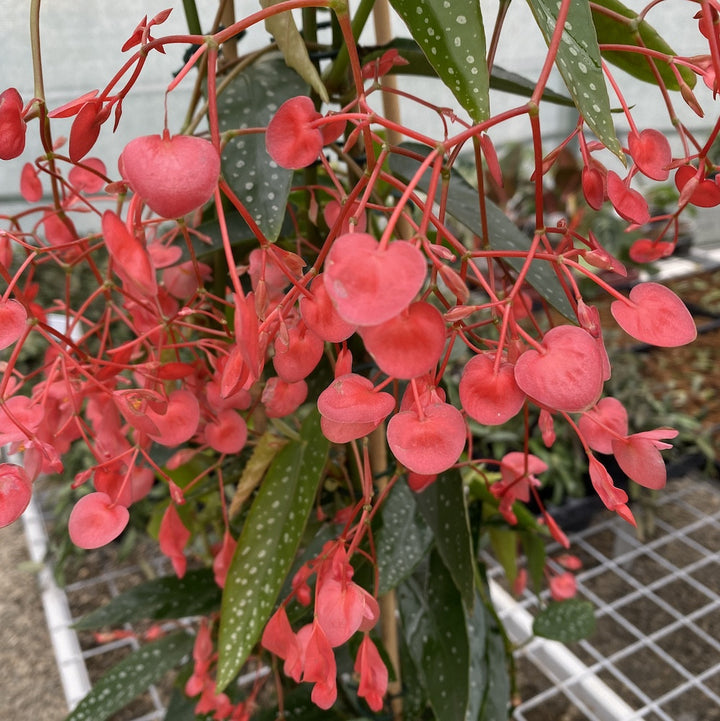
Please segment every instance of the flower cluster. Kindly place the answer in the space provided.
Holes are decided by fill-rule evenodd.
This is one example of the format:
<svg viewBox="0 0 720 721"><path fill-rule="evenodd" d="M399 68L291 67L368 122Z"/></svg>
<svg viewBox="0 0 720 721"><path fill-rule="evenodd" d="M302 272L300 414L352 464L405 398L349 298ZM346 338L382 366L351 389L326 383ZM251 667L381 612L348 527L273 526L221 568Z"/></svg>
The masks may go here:
<svg viewBox="0 0 720 721"><path fill-rule="evenodd" d="M359 694L375 712L383 707L389 676L372 635L380 613L376 595L354 581L358 558L376 566L371 521L393 484L406 482L419 494L452 468L491 469L500 472L488 489L498 515L514 527L517 506L535 497L547 465L524 447L495 460L474 455L472 423L495 427L522 415L530 437L529 407L539 409L542 440L552 446L556 421L570 424L587 452L591 482L607 507L632 522L628 501L595 454L612 454L631 481L652 489L666 484L661 451L676 434L671 428L631 432L625 408L602 390L612 371L597 310L584 299L580 278L613 297L611 314L620 328L641 342L668 347L692 342L695 323L681 299L663 285L645 281L623 295L607 280L625 269L590 233L582 235L572 216L546 225L542 183L568 142L578 142L583 157L582 193L589 208L611 207L632 227L651 220L647 201L632 184L637 175L663 182L673 174L681 199L658 239L638 241L633 256L650 260L673 251L672 231L684 206L720 204L720 189L708 154L720 121L702 142L681 126L682 151L677 154L660 130L635 128L631 108L614 85L632 130L619 152L632 159L624 178L597 158L604 147L581 114L576 129L554 148L545 149L536 114L550 67L545 68L531 100L479 122L465 121L423 98L417 100L436 111L443 137L426 136L371 108L387 74L406 61L393 49L362 66L346 12L337 17L350 54L348 80L335 110L323 113L308 95L288 97L262 128L221 131L218 118L218 44L280 11L271 6L211 36L151 37L150 30L165 21L168 11L140 24L123 48L132 54L109 86L51 111L40 97L26 105L13 87L0 94L0 159L17 158L24 150L27 123L38 119L46 153L23 169L19 184L30 209L5 219L0 236L0 273L7 286L0 300L0 345L6 352L0 389L0 441L23 460L0 465L0 526L21 516L39 474L62 471L65 456L75 444L85 444L95 460L71 481L82 492L69 518L69 537L83 549L107 545L126 529L134 506L159 487L165 492L157 526L158 543L180 578L186 573L189 547L208 530L192 518L193 494L216 486L211 551L216 583L224 588L238 544L238 529L226 499L239 488L227 465L241 457L251 478L248 498L268 465L247 457L261 446L269 428L291 438L302 416L317 411L322 432L346 464L338 474L350 491L341 501L318 500L318 517L344 529L295 573L290 593L266 619L260 645L283 661L287 677L312 684L312 701L325 710L337 701L335 650L362 633L354 659ZM199 45L168 89L172 91L202 59L206 73L208 135L158 129L125 145L114 172L88 154L111 114L119 123L123 100L154 51L179 43ZM477 183L504 183L491 136L506 120L527 118L532 137L536 202L535 231L521 243L498 243L511 224L481 191L474 194L480 221L466 232L457 221L450 180L458 154L472 146ZM224 159L233 137L264 132L267 169L299 170L292 198L280 210L293 227L275 240L251 212ZM250 718L258 688L242 703L233 703L213 679L216 658L210 624L201 624L186 693L200 698L196 711L236 720ZM706 22L711 3L704 3L698 21L711 55L692 58L646 56L670 64L691 107L697 104L680 67L714 84L720 57L717 24ZM389 450L384 491L375 486L379 466L369 457L368 438L380 436ZM56 117L74 117L66 154L45 128ZM34 368L23 365L23 345L30 338L42 339L45 354ZM63 269L65 286L39 301L45 271ZM293 630L287 611L290 600L313 610L313 619ZM549 581L556 598L572 596L572 575L559 575ZM233 220L242 221L253 234L252 247L237 247ZM544 527L563 545L568 540L543 508ZM80 234L78 220L94 219L96 231ZM391 143L390 133L404 134L413 144ZM395 159L412 172L393 172Z"/></svg>

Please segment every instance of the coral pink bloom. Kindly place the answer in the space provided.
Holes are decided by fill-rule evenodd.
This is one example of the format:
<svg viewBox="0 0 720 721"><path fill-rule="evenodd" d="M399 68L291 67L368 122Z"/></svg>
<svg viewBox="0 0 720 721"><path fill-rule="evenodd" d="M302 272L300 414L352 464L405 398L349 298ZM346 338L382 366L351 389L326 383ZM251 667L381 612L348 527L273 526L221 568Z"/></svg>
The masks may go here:
<svg viewBox="0 0 720 721"><path fill-rule="evenodd" d="M327 710L335 703L337 696L336 680L337 670L334 654L330 645L319 623L315 620L312 624L305 648L304 655L304 668L302 680L315 684L311 696L312 702L323 710Z"/></svg>
<svg viewBox="0 0 720 721"><path fill-rule="evenodd" d="M0 466L0 528L9 525L19 518L27 507L31 499L32 491L32 485L30 479L24 469L20 466L3 462Z"/></svg>
<svg viewBox="0 0 720 721"><path fill-rule="evenodd" d="M620 401L612 397L607 397L602 399L592 408L581 416L578 424L580 432L586 443L595 451L605 454L612 454L612 441L626 436L628 432L628 416L626 410Z"/></svg>
<svg viewBox="0 0 720 721"><path fill-rule="evenodd" d="M299 683L303 669L303 650L297 636L292 630L284 606L280 606L267 623L262 635L261 644L267 650L285 661L284 668L284 673Z"/></svg>
<svg viewBox="0 0 720 721"><path fill-rule="evenodd" d="M549 581L549 585L552 598L556 601L562 601L570 599L576 595L577 589L576 577L571 573L567 571L558 575L550 577Z"/></svg>
<svg viewBox="0 0 720 721"><path fill-rule="evenodd" d="M220 549L215 556L213 562L213 569L215 581L220 588L224 588L227 576L234 553L237 546L237 542L227 529L224 534L223 541Z"/></svg>
<svg viewBox="0 0 720 721"><path fill-rule="evenodd" d="M368 378L351 373L336 378L318 397L318 409L321 415L333 421L343 423L378 423L388 415L394 408L395 400L389 393L375 391L372 383Z"/></svg>
<svg viewBox="0 0 720 721"><path fill-rule="evenodd" d="M190 539L191 533L184 525L178 513L174 503L170 504L163 515L160 525L158 539L161 552L170 559L176 574L180 579L184 576L187 565L187 560L184 554L184 549Z"/></svg>
<svg viewBox="0 0 720 721"><path fill-rule="evenodd" d="M589 473L592 485L604 505L610 510L619 513L623 518L627 518L627 514L632 515L627 507L628 496L626 492L614 486L612 478L605 467L592 453L588 454L589 468Z"/></svg>
<svg viewBox="0 0 720 721"><path fill-rule="evenodd" d="M654 282L647 282L636 285L630 292L628 301L616 300L611 305L610 310L617 323L626 333L643 342L662 347L677 347L691 342L697 337L697 328L692 316L681 299L669 288Z"/></svg>
<svg viewBox="0 0 720 721"><path fill-rule="evenodd" d="M107 249L114 263L114 269L126 285L146 297L154 297L157 292L157 284L154 266L145 245L130 232L120 218L109 209L102 215L102 228Z"/></svg>
<svg viewBox="0 0 720 721"><path fill-rule="evenodd" d="M24 306L13 298L9 298L4 300L0 299L0 350L6 348L16 342L23 334L25 330L27 321L27 312Z"/></svg>
<svg viewBox="0 0 720 721"><path fill-rule="evenodd" d="M130 141L120 156L121 173L133 189L155 213L163 217L176 218L184 216L205 204L212 196L216 188L220 171L220 157L213 144L202 138L183 135L171 136L166 129L162 136L143 136Z"/></svg>
<svg viewBox="0 0 720 721"><path fill-rule="evenodd" d="M540 485L540 481L536 478L536 474L546 471L548 467L541 459L536 456L519 452L509 452L500 461L501 481L491 485L490 489L494 496L500 499L499 510L509 523L514 524L518 521L511 508L513 503L517 500L525 502L529 500L531 486L536 487Z"/></svg>
<svg viewBox="0 0 720 721"><path fill-rule="evenodd" d="M74 164L78 162L91 150L98 138L102 124L108 119L111 109L110 104L104 105L102 101L93 99L83 104L72 123L69 141L69 155Z"/></svg>
<svg viewBox="0 0 720 721"><path fill-rule="evenodd" d="M422 407L422 414L416 410L401 411L393 416L387 424L387 439L390 448L397 460L410 470L418 474L429 475L440 473L449 469L456 463L462 452L466 442L467 430L465 421L459 410L447 403L436 403Z"/></svg>
<svg viewBox="0 0 720 721"><path fill-rule="evenodd" d="M322 123L317 122L324 117L315 108L313 101L307 96L297 96L284 102L275 114L268 125L266 133L266 147L269 154L281 167L292 169L307 167L317 159L324 145L337 139L344 132L345 120L339 120Z"/></svg>
<svg viewBox="0 0 720 721"><path fill-rule="evenodd" d="M312 281L310 288L312 296L302 295L299 302L300 313L307 327L311 329L317 336L328 342L339 343L347 339L355 332L356 324L345 321L338 313L325 287L325 275L321 273Z"/></svg>
<svg viewBox="0 0 720 721"><path fill-rule="evenodd" d="M542 341L542 349L529 349L520 356L515 366L515 379L519 388L539 404L559 411L576 412L585 410L595 404L602 392L604 373L603 358L596 341L589 332L576 326L562 325L553 328L546 333Z"/></svg>
<svg viewBox="0 0 720 721"><path fill-rule="evenodd" d="M585 166L581 174L581 183L584 196L589 206L595 210L600 210L604 202L606 195L606 188L605 177L601 171L595 168Z"/></svg>
<svg viewBox="0 0 720 721"><path fill-rule="evenodd" d="M659 450L671 448L671 444L665 443L660 439L670 439L678 436L678 431L671 429L658 429L635 434L613 441L612 449L619 466L630 479L642 486L656 490L664 487L667 479L666 466Z"/></svg>
<svg viewBox="0 0 720 721"><path fill-rule="evenodd" d="M362 233L350 233L336 238L325 262L325 287L342 318L349 323L366 326L377 325L394 317L408 307L422 286L426 275L426 259L418 248L407 241L395 241L382 248L372 236Z"/></svg>
<svg viewBox="0 0 720 721"><path fill-rule="evenodd" d="M641 238L634 242L629 250L629 255L632 260L637 263L649 263L668 256L673 253L675 245L671 242L654 240L646 238Z"/></svg>
<svg viewBox="0 0 720 721"><path fill-rule="evenodd" d="M351 211L345 211L345 217L339 234L354 232L364 233L367 227L367 215L358 202L354 202L351 207ZM344 209L340 202L335 199L328 201L323 210L323 216L328 227L332 229L335 225ZM356 221L353 223L349 222L352 220Z"/></svg>
<svg viewBox="0 0 720 721"><path fill-rule="evenodd" d="M181 299L186 299L191 297L204 283L212 278L212 269L207 264L195 261L186 261L186 262L166 268L162 274L164 284L170 294L176 298Z"/></svg>
<svg viewBox="0 0 720 721"><path fill-rule="evenodd" d="M30 163L26 163L23 167L21 174L20 185L20 192L24 199L29 203L33 203L38 201L42 198L43 188L35 166Z"/></svg>
<svg viewBox="0 0 720 721"><path fill-rule="evenodd" d="M324 352L324 341L305 325L301 319L295 326L288 329L287 338L283 338L279 335L275 338L273 364L276 372L286 383L294 383L304 379L311 373L320 361Z"/></svg>
<svg viewBox="0 0 720 721"><path fill-rule="evenodd" d="M412 491L419 493L432 484L437 478L437 474L432 474L428 475L424 474L418 474L411 471L407 473L407 481L408 485Z"/></svg>
<svg viewBox="0 0 720 721"><path fill-rule="evenodd" d="M13 396L0 405L0 446L17 441L27 441L34 432L39 428L44 416L44 410L42 406L35 403L29 398L25 396Z"/></svg>
<svg viewBox="0 0 720 721"><path fill-rule="evenodd" d="M23 118L23 100L16 88L8 88L0 94L0 160L11 160L21 155L25 147L26 135L26 124Z"/></svg>
<svg viewBox="0 0 720 721"><path fill-rule="evenodd" d="M263 389L261 401L265 407L266 415L270 418L281 418L294 413L301 404L305 402L308 394L308 384L303 380L293 383L288 383L276 376L268 379Z"/></svg>
<svg viewBox="0 0 720 721"><path fill-rule="evenodd" d="M681 199L693 205L700 207L714 207L720 204L720 187L710 179L698 177L698 169L690 165L679 166L676 172L674 180L677 188L681 193Z"/></svg>
<svg viewBox="0 0 720 721"><path fill-rule="evenodd" d="M358 696L365 699L371 709L376 712L382 711L383 699L387 691L388 681L388 670L383 662L377 649L370 637L366 635L360 645L356 658L354 669L361 679L358 690Z"/></svg>
<svg viewBox="0 0 720 721"><path fill-rule="evenodd" d="M117 464L116 465L102 466L97 467L94 474L93 482L96 490L107 494L113 502L123 506L128 507L133 503L147 496L154 482L155 477L153 471L146 467L142 468L134 467L128 469L125 465Z"/></svg>
<svg viewBox="0 0 720 721"><path fill-rule="evenodd" d="M526 400L526 394L518 387L514 374L514 366L506 361L500 363L497 372L495 372L495 355L488 353L481 353L470 359L463 370L459 385L459 397L463 408L470 417L483 425L496 425L503 424L518 413Z"/></svg>
<svg viewBox="0 0 720 721"><path fill-rule="evenodd" d="M216 418L205 426L205 439L209 446L220 453L231 454L238 453L246 444L248 433L247 424L242 416L232 409L225 409L218 412Z"/></svg>
<svg viewBox="0 0 720 721"><path fill-rule="evenodd" d="M127 508L114 502L107 494L100 492L92 492L80 498L73 508L68 521L68 529L71 541L80 548L89 549L99 548L117 538L127 525L129 518L129 512Z"/></svg>
<svg viewBox="0 0 720 721"><path fill-rule="evenodd" d="M607 189L608 197L618 214L625 220L639 225L643 225L649 221L650 215L647 202L643 196L637 191L628 187L622 179L613 171L608 171L607 176Z"/></svg>
<svg viewBox="0 0 720 721"><path fill-rule="evenodd" d="M76 192L80 192L95 193L104 187L106 183L104 177L107 173L105 165L99 158L88 158L82 161L82 166L74 166L70 171L68 175L68 180Z"/></svg>
<svg viewBox="0 0 720 721"><path fill-rule="evenodd" d="M170 393L165 413L158 413L149 406L146 410L146 414L158 429L157 433L148 432L149 436L158 443L167 446L177 446L191 439L198 427L200 418L200 410L198 400L192 392L182 389L176 389Z"/></svg>
<svg viewBox="0 0 720 721"><path fill-rule="evenodd" d="M402 379L411 379L427 373L435 367L443 353L446 337L446 328L442 315L435 307L423 301L412 304L396 316L380 324L358 329L367 350L377 363L379 368L387 375Z"/></svg>
<svg viewBox="0 0 720 721"><path fill-rule="evenodd" d="M649 178L660 181L666 180L669 175L669 167L672 161L672 152L667 138L660 132L654 129L645 129L639 133L631 132L628 138L628 143L630 154L640 171Z"/></svg>
<svg viewBox="0 0 720 721"><path fill-rule="evenodd" d="M159 431L157 424L148 414L149 409L158 414L163 414L167 412L168 400L165 396L155 391L143 389L129 389L127 390L117 390L113 392L113 400L125 419L132 427L145 433L158 435Z"/></svg>
<svg viewBox="0 0 720 721"><path fill-rule="evenodd" d="M368 630L373 627L379 616L379 608L377 602L372 595L351 580L353 573L351 565L345 560L344 564L333 564L331 570L319 576L315 610L317 621L322 628L330 645L334 647L342 645L358 630Z"/></svg>

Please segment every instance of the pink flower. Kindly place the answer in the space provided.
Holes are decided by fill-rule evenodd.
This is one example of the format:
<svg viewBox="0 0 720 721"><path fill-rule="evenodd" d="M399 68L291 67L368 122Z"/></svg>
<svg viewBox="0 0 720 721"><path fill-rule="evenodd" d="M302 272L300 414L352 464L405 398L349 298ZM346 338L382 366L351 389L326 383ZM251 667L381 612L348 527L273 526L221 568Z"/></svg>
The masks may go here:
<svg viewBox="0 0 720 721"><path fill-rule="evenodd" d="M26 124L23 118L23 103L19 92L14 88L8 88L0 94L0 159L9 160L18 157L23 151L25 147Z"/></svg>
<svg viewBox="0 0 720 721"><path fill-rule="evenodd" d="M354 669L360 676L358 695L366 700L370 708L377 713L383 706L383 698L387 690L388 680L388 671L376 647L368 635L365 635L357 653Z"/></svg>

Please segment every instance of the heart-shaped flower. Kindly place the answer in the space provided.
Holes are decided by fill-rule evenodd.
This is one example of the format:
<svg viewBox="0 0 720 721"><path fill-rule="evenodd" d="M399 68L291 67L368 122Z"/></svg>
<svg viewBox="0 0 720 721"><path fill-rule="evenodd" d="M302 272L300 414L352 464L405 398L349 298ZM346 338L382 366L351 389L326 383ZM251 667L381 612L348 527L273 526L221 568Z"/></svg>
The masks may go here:
<svg viewBox="0 0 720 721"><path fill-rule="evenodd" d="M640 341L660 347L677 347L691 342L697 337L697 328L692 316L683 302L674 292L665 286L654 282L646 282L637 285L630 291L629 300L616 300L611 305L610 310L618 325L628 334Z"/></svg>
<svg viewBox="0 0 720 721"><path fill-rule="evenodd" d="M25 329L27 320L27 312L24 306L16 300L10 298L5 300L0 300L0 350L6 348L16 342L22 335Z"/></svg>
<svg viewBox="0 0 720 721"><path fill-rule="evenodd" d="M504 423L518 413L526 399L525 393L518 387L514 374L514 366L506 361L501 362L495 373L495 354L481 353L470 359L463 370L459 385L459 397L463 408L470 417L483 425L498 425Z"/></svg>
<svg viewBox="0 0 720 721"><path fill-rule="evenodd" d="M17 89L11 87L0 93L0 160L8 160L13 159L21 155L25 147L26 137L26 124L23 118L23 103L22 98Z"/></svg>
<svg viewBox="0 0 720 721"><path fill-rule="evenodd" d="M396 316L378 325L360 328L359 332L365 344L365 348L375 360L382 371L388 375L402 379L411 379L427 373L436 366L443 352L446 338L446 329L442 315L435 307L423 301L412 304Z"/></svg>
<svg viewBox="0 0 720 721"><path fill-rule="evenodd" d="M426 274L426 261L421 251L410 242L398 240L381 247L371 235L362 233L349 233L337 238L332 247L325 262L325 287L342 318L349 323L366 326L378 325L394 317L407 308L422 287Z"/></svg>
<svg viewBox="0 0 720 721"><path fill-rule="evenodd" d="M316 109L312 100L307 96L298 96L289 99L282 104L268 124L266 135L266 147L269 154L276 163L282 167L290 169L297 169L309 166L317 159L324 145L333 141L342 133L345 127L345 120L319 122L323 117Z"/></svg>
<svg viewBox="0 0 720 721"><path fill-rule="evenodd" d="M677 188L681 193L681 200L685 200L693 205L700 207L714 207L720 204L720 186L711 179L698 177L698 169L691 165L679 166L675 175L675 184Z"/></svg>
<svg viewBox="0 0 720 721"><path fill-rule="evenodd" d="M467 431L465 421L459 410L447 403L437 403L423 407L421 414L414 410L403 411L396 414L389 421L387 427L387 441L392 452L399 462L411 471L424 475L430 475L446 471L456 463L465 446Z"/></svg>
<svg viewBox="0 0 720 721"><path fill-rule="evenodd" d="M640 171L649 178L660 181L666 180L669 175L669 166L672 161L672 153L670 145L667 139L659 130L651 129L643 129L640 133L630 132L628 139L628 145L630 154Z"/></svg>
<svg viewBox="0 0 720 721"><path fill-rule="evenodd" d="M220 156L211 142L199 137L182 135L170 136L167 130L160 136L144 136L136 138L128 143L122 152L119 161L120 172L132 188L154 212L163 217L174 218L182 217L200 207L210 199L216 188L220 171Z"/></svg>
<svg viewBox="0 0 720 721"><path fill-rule="evenodd" d="M580 432L586 443L594 450L600 453L611 454L613 441L626 436L628 432L628 413L620 401L612 397L607 397L602 399L591 409L582 415L578 424Z"/></svg>
<svg viewBox="0 0 720 721"><path fill-rule="evenodd" d="M232 454L237 453L245 446L248 434L247 424L242 416L232 409L220 410L215 419L205 426L205 439L209 446L220 453Z"/></svg>
<svg viewBox="0 0 720 721"><path fill-rule="evenodd" d="M312 296L302 295L299 304L300 313L306 325L319 337L328 342L339 343L349 338L355 332L356 324L346 322L338 313L325 287L325 274L320 273L312 282L310 289Z"/></svg>
<svg viewBox="0 0 720 721"><path fill-rule="evenodd" d="M294 383L306 378L318 364L324 354L324 341L306 326L305 322L301 321L288 330L287 337L276 336L274 346L275 354L273 358L273 364L278 376L288 383Z"/></svg>
<svg viewBox="0 0 720 721"><path fill-rule="evenodd" d="M317 403L320 414L330 420L343 423L375 423L385 418L393 409L395 405L395 399L388 393L374 391L374 386L370 380L362 376L351 373L336 378L320 395Z"/></svg>
<svg viewBox="0 0 720 721"><path fill-rule="evenodd" d="M577 326L561 325L550 329L544 336L541 349L529 349L520 356L515 366L515 379L519 388L539 404L559 411L576 412L583 411L594 405L600 396L603 385L603 359L595 339L585 330Z"/></svg>
<svg viewBox="0 0 720 721"><path fill-rule="evenodd" d="M73 508L68 521L68 529L70 538L74 544L81 548L90 549L98 548L107 544L119 536L125 528L129 520L129 512L127 508L114 502L105 492L92 492L80 498Z"/></svg>
<svg viewBox="0 0 720 721"><path fill-rule="evenodd" d="M294 413L301 404L306 400L308 393L307 383L303 380L292 383L288 383L279 377L275 376L268 379L262 392L261 401L265 407L266 415L270 418L281 418Z"/></svg>
<svg viewBox="0 0 720 721"><path fill-rule="evenodd" d="M4 462L0 466L0 529L12 523L20 517L27 507L30 501L32 493L32 484L25 470L21 466Z"/></svg>
<svg viewBox="0 0 720 721"><path fill-rule="evenodd" d="M198 427L200 416L199 404L195 395L188 390L177 389L169 393L167 407L163 413L156 412L150 405L146 410L146 414L158 429L157 433L148 432L149 436L162 445L171 447L179 445L189 440L195 433Z"/></svg>
<svg viewBox="0 0 720 721"><path fill-rule="evenodd" d="M638 225L642 225L648 222L650 218L649 208L646 200L639 192L627 186L623 180L613 171L608 171L607 176L607 191L608 197L618 214L625 220Z"/></svg>

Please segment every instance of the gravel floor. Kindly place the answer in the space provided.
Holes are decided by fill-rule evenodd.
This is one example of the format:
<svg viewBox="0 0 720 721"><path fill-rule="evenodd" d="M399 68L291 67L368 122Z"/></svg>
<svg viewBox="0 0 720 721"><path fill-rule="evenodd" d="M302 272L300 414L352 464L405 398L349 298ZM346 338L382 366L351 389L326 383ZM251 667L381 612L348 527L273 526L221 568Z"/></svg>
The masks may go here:
<svg viewBox="0 0 720 721"><path fill-rule="evenodd" d="M22 524L18 523L0 530L0 670L0 721L59 721L67 716L67 708L46 624L35 575L25 565L29 560Z"/></svg>

